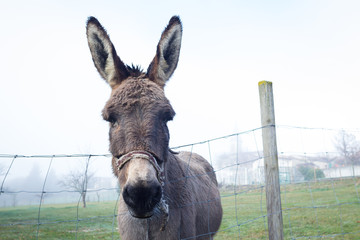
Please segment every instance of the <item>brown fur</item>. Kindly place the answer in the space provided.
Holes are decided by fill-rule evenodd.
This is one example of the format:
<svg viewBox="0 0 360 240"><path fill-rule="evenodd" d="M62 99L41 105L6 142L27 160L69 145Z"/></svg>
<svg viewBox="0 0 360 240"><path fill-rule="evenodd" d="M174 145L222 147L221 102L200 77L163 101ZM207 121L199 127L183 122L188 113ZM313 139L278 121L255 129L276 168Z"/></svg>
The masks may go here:
<svg viewBox="0 0 360 240"><path fill-rule="evenodd" d="M122 239L182 239L186 238L207 239L212 239L220 225L222 217L222 211L216 177L213 168L205 159L195 153L181 152L175 155L169 148L169 134L166 122L174 117L175 113L164 93L165 82L170 78L177 65L181 42L182 27L179 17L173 17L164 31L158 44L156 54L146 73L135 67L130 67L122 63L115 50L105 30L94 17L88 19L87 32L88 40L94 63L100 74L112 87L111 96L103 110L103 118L110 122L110 151L113 156L112 162L114 173L117 177L122 188L122 196L119 200L119 231ZM152 164L148 161L140 158L134 159L128 162L119 170L116 164L117 158L135 150L146 151L155 157L158 165L165 170L165 184L162 188ZM164 212L159 210L160 198L166 201L169 207L169 219L165 228L160 230L164 220ZM141 207L133 206L134 202L138 202L148 208L143 215ZM141 216L148 217L142 220Z"/></svg>
<svg viewBox="0 0 360 240"><path fill-rule="evenodd" d="M169 222L164 231L159 231L160 219L156 218L151 218L150 233L149 239L184 239L188 238L193 239L211 239L220 226L222 215L222 209L218 192L216 178L212 168L205 159L194 153L182 152L177 155L170 154L166 164L166 180L164 193L169 204L170 209L169 214L170 217ZM122 239L138 239L133 236L139 236L139 233L147 234L148 220L130 218L127 212L126 205L120 197L119 210L119 229ZM122 227L131 225L135 227L130 232L128 227ZM187 174L189 161L190 163L189 174Z"/></svg>

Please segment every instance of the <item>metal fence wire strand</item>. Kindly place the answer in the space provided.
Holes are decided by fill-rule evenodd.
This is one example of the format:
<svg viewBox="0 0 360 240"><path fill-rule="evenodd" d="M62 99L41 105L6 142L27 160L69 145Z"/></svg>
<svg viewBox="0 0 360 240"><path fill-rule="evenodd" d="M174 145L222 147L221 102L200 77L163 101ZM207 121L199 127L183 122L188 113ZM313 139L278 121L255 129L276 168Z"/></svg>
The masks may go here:
<svg viewBox="0 0 360 240"><path fill-rule="evenodd" d="M341 209L341 205L339 200L337 196L334 184L334 179L332 182L332 187L334 195L335 201L336 199L337 206L339 213L339 218L341 230L341 234L344 234L343 221L342 213ZM344 239L344 235L342 235L342 239Z"/></svg>
<svg viewBox="0 0 360 240"><path fill-rule="evenodd" d="M12 156L12 160L10 165L7 170L2 182L0 190L0 196L4 193L3 188L5 181L6 180L8 175L9 175L10 169L11 169L14 162L17 157L17 155L13 155L15 156Z"/></svg>
<svg viewBox="0 0 360 240"><path fill-rule="evenodd" d="M102 178L84 179L82 193L68 187L55 189L51 187L58 161L64 166L63 161L75 162L71 159L85 159L85 168L81 169L82 175L88 175L99 157L102 167L106 161L110 168L111 154L37 155L22 155L0 154L0 231L3 239L13 239L20 235L27 239L46 239L50 228L67 228L61 232L68 237L52 236L56 238L64 238L81 239L89 237L101 239L118 239L117 219L118 215L118 205L120 196L118 186L105 184L107 180ZM359 220L358 213L360 209L360 159L346 160L333 146L336 134L344 129L307 128L286 126L275 126L279 131L279 159L282 206L284 225L284 239L323 239L327 238L348 239L360 239ZM264 157L257 136L261 134L262 127L251 130L171 148L178 150L190 149L190 156L195 149L201 156L207 156L218 178L224 215L222 225L216 235L216 239L266 239L268 229L266 221L269 215L265 207ZM24 165L32 162L42 167L44 175L39 176L41 183L40 189L19 187L26 177L18 172ZM207 215L207 233L185 238L192 239L211 236L211 217L210 212L213 201L208 194L206 199L186 203L183 208L203 204ZM174 182L187 181L192 178L200 178L204 176L191 173L189 157L184 177L174 180ZM360 141L360 129L347 129L346 131ZM67 213L68 217L50 215L53 208ZM82 194L86 195L89 208L81 208ZM15 217L21 211L22 218ZM101 211L91 211L101 207ZM67 204L62 206L62 201ZM317 147L315 143L321 143Z"/></svg>
<svg viewBox="0 0 360 240"><path fill-rule="evenodd" d="M208 211L207 212L208 217L207 218L208 232L211 232L210 223L211 219L210 218L210 209L211 211L210 206L211 202L210 195L211 188L209 184L207 198L208 201L207 208ZM208 141L207 147L208 145L209 160L212 166L212 160L210 159L212 159L211 155L210 142Z"/></svg>
<svg viewBox="0 0 360 240"><path fill-rule="evenodd" d="M112 240L114 239L115 235L115 229L117 225L116 223L117 213L117 208L119 200L120 194L118 194L118 196L116 200L113 213L112 228Z"/></svg>
<svg viewBox="0 0 360 240"><path fill-rule="evenodd" d="M311 187L311 183L310 182L306 183L308 184L308 188L311 199L313 209L314 209L315 218L315 222L317 226L318 234L319 236L320 234L319 224L318 220L317 209L315 206L314 199Z"/></svg>
<svg viewBox="0 0 360 240"><path fill-rule="evenodd" d="M86 196L87 189L87 185L88 177L87 179L88 174L88 170L90 162L92 155L90 155L87 157L85 170L83 179L82 180L82 194L81 192L77 205L76 219L77 218L76 224L75 239L79 238L78 237L79 225L79 211L80 201L84 200L84 199ZM85 207L85 206L86 205L82 206Z"/></svg>
<svg viewBox="0 0 360 240"><path fill-rule="evenodd" d="M238 177L239 163L239 135L236 135L236 165L234 185L235 203L235 210L236 218L236 222L238 226L238 236L239 240L241 237L241 233L239 224L238 213L238 205L237 198L238 200L237 191L237 181Z"/></svg>
<svg viewBox="0 0 360 240"><path fill-rule="evenodd" d="M42 188L40 199L38 213L38 221L36 235L36 239L39 239L39 232L41 223L40 221L41 217L40 219L41 208L43 200L43 199L45 192L45 187L46 183L53 160L53 157L52 157L49 164L44 181Z"/></svg>

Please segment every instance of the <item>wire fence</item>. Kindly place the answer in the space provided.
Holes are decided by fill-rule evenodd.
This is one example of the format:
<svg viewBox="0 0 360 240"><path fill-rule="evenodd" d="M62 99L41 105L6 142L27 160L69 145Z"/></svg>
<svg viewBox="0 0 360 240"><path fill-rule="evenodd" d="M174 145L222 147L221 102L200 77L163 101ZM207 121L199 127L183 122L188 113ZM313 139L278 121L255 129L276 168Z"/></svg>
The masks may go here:
<svg viewBox="0 0 360 240"><path fill-rule="evenodd" d="M0 225L1 239L119 239L117 226L118 204L120 190L116 178L112 176L110 154L42 155L25 156L0 154ZM279 175L281 186L281 196L284 232L284 239L360 239L360 166L359 129L332 129L277 126ZM216 239L268 239L267 217L264 175L264 157L262 151L261 127L247 131L195 143L171 148L176 151L188 151L198 153L208 159L214 168L218 179L224 215L221 227L217 233ZM187 239L194 239L201 236L195 236Z"/></svg>

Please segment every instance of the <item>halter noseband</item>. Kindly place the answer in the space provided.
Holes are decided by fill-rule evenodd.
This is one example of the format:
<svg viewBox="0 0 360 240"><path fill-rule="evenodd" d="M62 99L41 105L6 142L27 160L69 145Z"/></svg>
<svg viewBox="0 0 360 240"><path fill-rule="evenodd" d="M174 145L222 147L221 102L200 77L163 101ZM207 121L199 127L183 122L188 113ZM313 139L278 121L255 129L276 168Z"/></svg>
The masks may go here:
<svg viewBox="0 0 360 240"><path fill-rule="evenodd" d="M152 164L155 169L157 173L157 177L162 187L163 187L165 183L165 179L164 170L162 167L160 167L155 157L150 153L146 151L136 150L134 151L132 151L122 156L116 160L116 165L118 170L120 171L121 169L126 163L135 158L139 158L147 160Z"/></svg>
<svg viewBox="0 0 360 240"><path fill-rule="evenodd" d="M148 160L152 165L155 169L157 173L157 177L160 184L163 192L163 188L165 184L165 177L164 170L158 163L155 157L150 153L146 151L136 150L128 153L116 159L116 165L119 172L125 164L131 160L135 158L139 158ZM162 223L160 229L160 231L164 231L165 228L167 224L169 217L169 207L162 195L160 202L158 206L160 210L164 215L163 216Z"/></svg>

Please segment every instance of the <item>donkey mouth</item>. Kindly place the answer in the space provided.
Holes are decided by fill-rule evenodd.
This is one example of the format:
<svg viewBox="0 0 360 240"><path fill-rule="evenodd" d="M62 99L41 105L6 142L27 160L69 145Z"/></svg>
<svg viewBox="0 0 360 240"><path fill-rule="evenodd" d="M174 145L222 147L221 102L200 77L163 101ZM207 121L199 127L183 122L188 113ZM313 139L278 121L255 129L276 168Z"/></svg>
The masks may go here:
<svg viewBox="0 0 360 240"><path fill-rule="evenodd" d="M140 213L134 210L129 207L128 206L128 211L132 217L141 219L145 219L150 218L154 215L154 211L144 212L146 213L142 212Z"/></svg>

